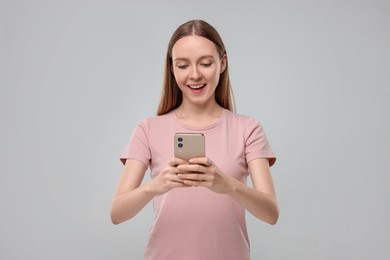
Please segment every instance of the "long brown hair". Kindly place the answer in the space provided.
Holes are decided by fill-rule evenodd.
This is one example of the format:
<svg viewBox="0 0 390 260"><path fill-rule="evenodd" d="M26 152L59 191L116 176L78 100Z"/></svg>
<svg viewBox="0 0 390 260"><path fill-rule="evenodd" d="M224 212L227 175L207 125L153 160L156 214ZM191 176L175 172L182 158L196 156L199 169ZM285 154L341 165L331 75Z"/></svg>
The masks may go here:
<svg viewBox="0 0 390 260"><path fill-rule="evenodd" d="M180 39L186 36L195 35L203 37L213 42L216 46L219 55L221 59L226 55L226 51L223 41L216 29L206 22L202 20L191 20L179 26L173 34L169 42L168 47L165 64L164 79L160 102L157 111L157 115L163 115L178 107L181 103L183 98L182 93L177 84L172 71L172 49L174 44ZM230 81L228 69L228 61L226 56L226 67L223 73L220 74L220 78L215 93L215 97L216 101L220 106L229 110L235 112L234 98Z"/></svg>

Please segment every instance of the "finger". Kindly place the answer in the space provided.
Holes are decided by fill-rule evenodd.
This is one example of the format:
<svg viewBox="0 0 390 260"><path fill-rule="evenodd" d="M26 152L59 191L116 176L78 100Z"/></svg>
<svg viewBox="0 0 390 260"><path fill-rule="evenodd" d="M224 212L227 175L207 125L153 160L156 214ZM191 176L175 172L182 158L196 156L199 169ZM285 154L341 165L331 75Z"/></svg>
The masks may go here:
<svg viewBox="0 0 390 260"><path fill-rule="evenodd" d="M193 186L186 183L185 182L183 179L181 182L176 182L174 186L175 188L178 187L191 187Z"/></svg>
<svg viewBox="0 0 390 260"><path fill-rule="evenodd" d="M187 184L183 182L185 181L180 181L182 182L172 182L170 185L171 188L186 187L191 187Z"/></svg>
<svg viewBox="0 0 390 260"><path fill-rule="evenodd" d="M207 183L209 182L200 181L186 180L184 180L183 183L184 185L194 187L200 187L198 186L208 188L211 186Z"/></svg>
<svg viewBox="0 0 390 260"><path fill-rule="evenodd" d="M212 166L213 162L208 158L207 157L207 161L205 165L207 167L208 167Z"/></svg>
<svg viewBox="0 0 390 260"><path fill-rule="evenodd" d="M177 170L178 169L180 173L192 172L197 173L205 173L206 171L206 167L200 164L184 164L186 165L181 165L177 166Z"/></svg>
<svg viewBox="0 0 390 260"><path fill-rule="evenodd" d="M182 181L185 181L190 180L200 182L204 182L208 180L208 176L204 174L192 174L194 173L186 174L180 173L176 176Z"/></svg>
<svg viewBox="0 0 390 260"><path fill-rule="evenodd" d="M170 178L169 179L167 183L170 187L170 188L181 187L188 187L188 185L186 184L184 184L184 180L180 179L177 175L175 175Z"/></svg>
<svg viewBox="0 0 390 260"><path fill-rule="evenodd" d="M194 164L200 164L205 166L206 167L210 167L212 165L212 161L207 157L201 157L197 158L193 158L189 160L189 163Z"/></svg>
<svg viewBox="0 0 390 260"><path fill-rule="evenodd" d="M188 163L184 160L176 157L173 157L169 163L170 166L175 167L182 164L186 164Z"/></svg>

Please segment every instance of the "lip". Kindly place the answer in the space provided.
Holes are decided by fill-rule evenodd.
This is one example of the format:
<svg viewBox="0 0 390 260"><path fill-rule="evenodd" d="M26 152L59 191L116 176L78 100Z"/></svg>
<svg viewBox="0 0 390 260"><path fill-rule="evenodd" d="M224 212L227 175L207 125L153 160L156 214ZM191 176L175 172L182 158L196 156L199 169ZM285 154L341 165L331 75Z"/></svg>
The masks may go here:
<svg viewBox="0 0 390 260"><path fill-rule="evenodd" d="M201 84L197 83L199 84L188 84L187 87L188 87L192 90L199 90L204 88L207 84L203 83Z"/></svg>

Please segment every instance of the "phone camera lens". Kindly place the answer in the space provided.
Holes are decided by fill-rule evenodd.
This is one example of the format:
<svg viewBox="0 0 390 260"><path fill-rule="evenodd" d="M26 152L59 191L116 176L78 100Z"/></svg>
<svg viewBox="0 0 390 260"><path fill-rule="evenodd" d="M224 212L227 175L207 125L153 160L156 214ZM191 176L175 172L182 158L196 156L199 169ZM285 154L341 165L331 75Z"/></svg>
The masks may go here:
<svg viewBox="0 0 390 260"><path fill-rule="evenodd" d="M180 142L178 145L179 148L182 148L183 146L182 142L181 144Z"/></svg>
<svg viewBox="0 0 390 260"><path fill-rule="evenodd" d="M181 138L180 136L178 139L179 142L182 142L183 140L182 136Z"/></svg>

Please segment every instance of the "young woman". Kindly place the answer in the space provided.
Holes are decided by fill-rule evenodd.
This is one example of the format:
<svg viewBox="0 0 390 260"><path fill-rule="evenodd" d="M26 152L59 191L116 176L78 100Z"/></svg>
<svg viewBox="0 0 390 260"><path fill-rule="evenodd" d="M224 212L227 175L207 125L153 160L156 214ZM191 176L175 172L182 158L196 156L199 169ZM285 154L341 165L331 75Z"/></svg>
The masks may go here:
<svg viewBox="0 0 390 260"><path fill-rule="evenodd" d="M145 253L145 259L165 259L244 260L250 258L249 243L244 213L246 209L257 218L270 224L276 224L278 217L278 207L273 183L269 168L275 161L275 157L268 143L262 127L254 118L237 114L235 112L228 70L228 57L220 35L211 25L201 20L193 20L181 25L173 34L168 47L165 68L165 76L160 104L158 108L157 116L146 119L137 125L130 141L121 159L125 166L112 204L111 217L113 223L118 224L131 219L148 203L152 200L156 214ZM174 133L203 133L205 137L206 157L194 158L187 161L174 157ZM150 167L152 179L146 183L142 183L146 170ZM246 179L249 175L254 187L246 186Z"/></svg>

